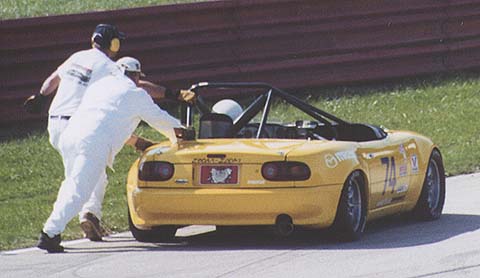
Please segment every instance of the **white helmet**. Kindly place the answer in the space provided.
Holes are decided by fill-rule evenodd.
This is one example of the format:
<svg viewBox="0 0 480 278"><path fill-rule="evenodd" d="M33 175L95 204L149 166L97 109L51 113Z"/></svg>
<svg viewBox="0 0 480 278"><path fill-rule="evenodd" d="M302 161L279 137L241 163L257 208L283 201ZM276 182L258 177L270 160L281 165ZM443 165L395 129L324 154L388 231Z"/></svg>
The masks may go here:
<svg viewBox="0 0 480 278"><path fill-rule="evenodd" d="M242 107L235 101L230 99L219 100L212 108L212 111L215 113L224 114L228 115L233 121L244 112L243 111Z"/></svg>
<svg viewBox="0 0 480 278"><path fill-rule="evenodd" d="M143 77L145 77L145 75L141 70L141 66L140 62L136 59L132 57L123 57L116 61L117 66L121 69L123 73L127 72L138 72Z"/></svg>

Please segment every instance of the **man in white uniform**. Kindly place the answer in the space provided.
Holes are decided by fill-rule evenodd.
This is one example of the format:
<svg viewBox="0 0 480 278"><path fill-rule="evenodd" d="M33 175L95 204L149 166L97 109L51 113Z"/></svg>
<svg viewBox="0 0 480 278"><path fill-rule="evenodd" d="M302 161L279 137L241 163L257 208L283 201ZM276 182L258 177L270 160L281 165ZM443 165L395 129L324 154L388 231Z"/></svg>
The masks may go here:
<svg viewBox="0 0 480 278"><path fill-rule="evenodd" d="M80 211L91 195L95 188L95 183L105 171L107 166L112 167L114 158L125 143L137 145L137 138L131 136L141 119L163 134L175 145L177 140L174 128L182 128L180 122L158 107L144 89L137 87L139 75L124 75L119 73L106 77L93 84L88 88L80 105L59 140L59 147L65 168L65 179L62 183L52 212L44 226L37 246L50 252L63 252L60 235L69 221Z"/></svg>
<svg viewBox="0 0 480 278"><path fill-rule="evenodd" d="M114 71L118 70L115 63L111 59L117 55L120 48L120 40L124 39L124 34L118 31L115 26L107 24L100 24L96 26L91 38L92 48L74 53L45 80L40 90L40 96L49 95L58 89L49 109L49 116L48 129L50 137L50 141L55 149L59 150L58 143L59 138L69 119L76 110L81 101L87 87L91 84Z"/></svg>
<svg viewBox="0 0 480 278"><path fill-rule="evenodd" d="M115 26L108 24L98 24L92 35L91 40L92 48L74 53L51 74L44 82L38 94L31 97L28 99L37 98L37 101L44 102L46 98L45 96L51 94L58 89L49 109L48 128L50 142L55 149L60 152L59 143L60 136L66 128L70 118L78 108L87 88L96 81L115 71L119 71L118 66L110 59L115 57L120 49L120 41L124 39L125 35L117 30ZM104 230L100 227L101 209L102 201L104 197L107 180L106 173L103 172L98 181L93 182L96 186L89 199L79 213L79 219L86 236L92 240L96 241L100 240Z"/></svg>

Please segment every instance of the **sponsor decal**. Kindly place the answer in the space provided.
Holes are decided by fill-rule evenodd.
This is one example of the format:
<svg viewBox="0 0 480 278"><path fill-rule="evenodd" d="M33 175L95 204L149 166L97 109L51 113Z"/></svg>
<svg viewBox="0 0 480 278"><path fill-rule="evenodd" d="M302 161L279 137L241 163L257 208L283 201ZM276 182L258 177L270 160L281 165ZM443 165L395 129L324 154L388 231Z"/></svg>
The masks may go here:
<svg viewBox="0 0 480 278"><path fill-rule="evenodd" d="M338 163L337 159L331 154L326 154L324 158L325 158L325 162L327 166L327 167L332 168L333 168L337 167Z"/></svg>
<svg viewBox="0 0 480 278"><path fill-rule="evenodd" d="M80 85L84 86L88 86L92 74L92 70L77 64L72 64L65 74L67 74L69 79L74 80Z"/></svg>
<svg viewBox="0 0 480 278"><path fill-rule="evenodd" d="M248 179L247 184L256 185L265 184L265 180L249 180Z"/></svg>
<svg viewBox="0 0 480 278"><path fill-rule="evenodd" d="M335 155L335 156L340 162L346 160L352 159L356 159L356 154L352 151L344 151L340 152L337 152Z"/></svg>
<svg viewBox="0 0 480 278"><path fill-rule="evenodd" d="M405 198L405 196L398 196L400 197L389 198L383 199L378 202L377 201L376 208L378 208L383 207L388 205L403 201Z"/></svg>
<svg viewBox="0 0 480 278"><path fill-rule="evenodd" d="M408 169L407 164L401 164L399 167L399 175L400 177L404 177L407 176L408 172L407 167Z"/></svg>
<svg viewBox="0 0 480 278"><path fill-rule="evenodd" d="M404 193L408 191L409 186L408 184L404 184L400 186L396 189L396 193Z"/></svg>
<svg viewBox="0 0 480 278"><path fill-rule="evenodd" d="M403 144L402 143L399 147L399 152L403 157L406 161L407 157L407 156L405 148Z"/></svg>
<svg viewBox="0 0 480 278"><path fill-rule="evenodd" d="M418 165L418 160L416 155L415 154L411 156L411 163L412 173L414 174L418 173L419 168Z"/></svg>
<svg viewBox="0 0 480 278"><path fill-rule="evenodd" d="M383 199L377 202L376 206L377 208L382 207L388 205L392 203L392 198L385 198L387 199Z"/></svg>
<svg viewBox="0 0 480 278"><path fill-rule="evenodd" d="M326 165L330 168L334 168L337 167L340 162L347 160L357 160L355 152L351 151L342 151L334 154L326 154L324 157Z"/></svg>

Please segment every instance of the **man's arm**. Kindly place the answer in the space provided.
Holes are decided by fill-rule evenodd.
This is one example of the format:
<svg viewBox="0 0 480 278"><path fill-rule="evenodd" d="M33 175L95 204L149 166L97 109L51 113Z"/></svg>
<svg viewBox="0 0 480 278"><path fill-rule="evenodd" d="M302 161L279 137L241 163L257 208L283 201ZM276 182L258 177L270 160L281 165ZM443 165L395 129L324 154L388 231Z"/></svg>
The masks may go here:
<svg viewBox="0 0 480 278"><path fill-rule="evenodd" d="M47 96L54 92L57 88L59 84L61 79L58 73L58 70L56 70L44 81L39 92L27 98L23 105L25 110L29 113L34 114L38 114L42 113L47 102Z"/></svg>
<svg viewBox="0 0 480 278"><path fill-rule="evenodd" d="M144 90L139 89L144 92L138 92L133 101L135 102L135 106L138 110L140 118L152 127L167 137L172 143L176 143L177 139L176 134L174 128L183 128L179 120L173 117L154 103L152 99Z"/></svg>
<svg viewBox="0 0 480 278"><path fill-rule="evenodd" d="M143 89L154 99L168 99L176 101L177 100L186 102L192 104L195 102L196 94L192 91L188 90L172 91L165 87L146 80L139 80L138 86Z"/></svg>
<svg viewBox="0 0 480 278"><path fill-rule="evenodd" d="M44 96L49 95L54 92L57 88L59 84L61 79L59 75L57 70L53 72L43 83L40 90L40 94Z"/></svg>
<svg viewBox="0 0 480 278"><path fill-rule="evenodd" d="M145 90L152 98L157 99L163 99L167 96L165 94L166 92L166 88L162 86L156 84L145 80L139 80L139 82L138 86Z"/></svg>

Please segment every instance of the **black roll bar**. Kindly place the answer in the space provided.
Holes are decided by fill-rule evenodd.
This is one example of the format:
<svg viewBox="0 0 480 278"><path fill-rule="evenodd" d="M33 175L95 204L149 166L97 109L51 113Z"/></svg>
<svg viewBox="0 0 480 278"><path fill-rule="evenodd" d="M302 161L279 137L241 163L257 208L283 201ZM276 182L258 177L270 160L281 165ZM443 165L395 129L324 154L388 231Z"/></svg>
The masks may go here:
<svg viewBox="0 0 480 278"><path fill-rule="evenodd" d="M251 104L235 121L233 131L238 132L240 126L251 120L260 109L259 105L266 97L262 118L257 135L257 139L261 134L262 130L266 123L271 104L272 98L275 95L286 101L312 117L326 125L332 125L332 121L338 124L347 124L349 123L335 116L306 103L300 99L290 94L267 83L259 82L201 82L191 86L190 90L194 91L197 95L197 106L202 114L210 112L210 109L206 106L200 93L201 89L211 88L222 89L249 88L247 89L262 89L266 91ZM193 125L193 105L188 105L186 109L186 119L184 119L182 114L182 123L186 123L187 127Z"/></svg>

